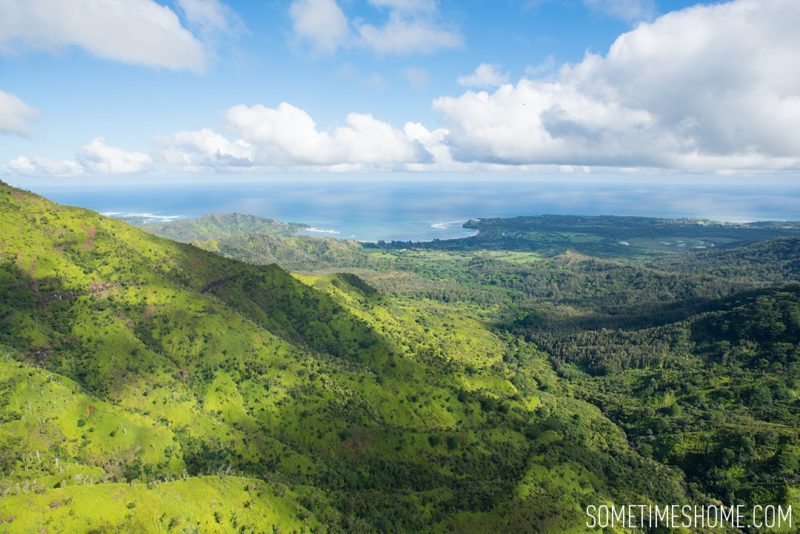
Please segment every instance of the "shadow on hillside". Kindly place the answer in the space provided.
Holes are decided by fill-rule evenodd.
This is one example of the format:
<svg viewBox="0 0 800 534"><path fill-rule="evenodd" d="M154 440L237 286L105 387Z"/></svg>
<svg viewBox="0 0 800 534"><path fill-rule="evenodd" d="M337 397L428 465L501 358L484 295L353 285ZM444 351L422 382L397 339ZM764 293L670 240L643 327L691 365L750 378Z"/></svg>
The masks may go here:
<svg viewBox="0 0 800 534"><path fill-rule="evenodd" d="M214 295L230 307L272 333L293 344L298 344L316 352L322 352L370 366L381 363L394 352L390 344L369 326L339 305L329 296L296 280L291 274L276 265L254 267L207 285L204 289L206 293Z"/></svg>

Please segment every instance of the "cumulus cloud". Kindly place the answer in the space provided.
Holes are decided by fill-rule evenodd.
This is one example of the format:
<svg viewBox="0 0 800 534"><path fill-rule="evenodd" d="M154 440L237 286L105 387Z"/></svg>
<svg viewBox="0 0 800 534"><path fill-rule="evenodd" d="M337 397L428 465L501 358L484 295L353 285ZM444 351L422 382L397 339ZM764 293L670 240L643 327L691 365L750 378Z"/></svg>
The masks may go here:
<svg viewBox="0 0 800 534"><path fill-rule="evenodd" d="M412 121L398 127L365 113L349 113L338 127L321 128L306 111L290 104L234 106L225 113L226 131L219 133L209 129L181 132L155 139L153 154L133 153L109 147L100 138L85 146L75 160L53 161L21 156L6 165L9 172L55 174L139 172L155 167L180 170L212 169L217 170L307 168L339 170L374 169L448 170L585 169L598 166L619 169L668 169L716 171L800 169L800 32L800 3L793 0L738 0L727 3L697 6L662 16L619 36L605 54L588 53L579 63L533 69L515 84L507 83L498 68L478 69L463 83L499 87L491 91L468 90L459 96L443 96L432 103L441 120L435 129ZM415 0L373 0L383 9L419 13L421 9ZM10 132L7 108L0 95L0 127Z"/></svg>
<svg viewBox="0 0 800 534"><path fill-rule="evenodd" d="M77 175L83 173L83 168L75 160L53 160L36 156L31 157L25 156L20 156L8 162L5 166L5 172L13 175L30 176L60 176Z"/></svg>
<svg viewBox="0 0 800 534"><path fill-rule="evenodd" d="M694 169L795 168L800 160L800 74L800 34L795 30L800 21L800 4L792 0L740 0L723 4L700 6L670 13L620 36L605 55L588 54L579 64L563 66L556 75L547 79L522 79L515 85L504 85L493 93L469 91L461 96L435 99L433 107L441 113L443 126L449 130L447 141L456 160L522 164L565 164Z"/></svg>
<svg viewBox="0 0 800 534"><path fill-rule="evenodd" d="M152 168L152 159L148 154L139 152L129 152L106 144L103 138L96 138L82 147L74 160L56 160L35 156L21 156L7 163L4 171L14 175L36 176L59 175L106 174L129 174L146 172Z"/></svg>
<svg viewBox="0 0 800 534"><path fill-rule="evenodd" d="M407 138L420 144L425 150L429 157L415 162L408 162L406 168L410 170L453 170L457 164L453 160L449 148L446 143L446 139L448 132L444 129L438 129L430 130L422 124L418 122L407 122L404 127L403 130Z"/></svg>
<svg viewBox="0 0 800 534"><path fill-rule="evenodd" d="M0 54L16 51L20 46L52 51L69 46L77 46L98 57L129 63L175 70L201 71L205 68L207 59L203 44L184 27L174 11L152 0L74 0L67 2L60 0L0 0ZM186 12L205 24L211 24L211 9L201 13L199 0L181 0L181 4L189 7Z"/></svg>
<svg viewBox="0 0 800 534"><path fill-rule="evenodd" d="M0 91L0 133L22 135L26 135L30 123L39 117L39 112L14 95L6 92Z"/></svg>
<svg viewBox="0 0 800 534"><path fill-rule="evenodd" d="M381 24L368 23L362 20L350 20L335 0L293 0L289 8L295 38L308 45L313 53L331 53L344 46L354 46L368 49L382 55L401 55L419 53L426 54L441 49L460 47L464 41L458 30L441 22L437 2L429 0L370 0L370 4L387 12L387 20Z"/></svg>
<svg viewBox="0 0 800 534"><path fill-rule="evenodd" d="M421 144L410 138L401 130L368 114L348 113L344 125L329 131L320 131L311 116L303 110L287 103L282 103L273 109L259 105L250 107L241 105L232 108L225 114L229 127L242 139L256 147L260 153L260 159L273 165L321 165L356 164L389 165L415 161L426 158L427 154Z"/></svg>
<svg viewBox="0 0 800 534"><path fill-rule="evenodd" d="M484 63L480 63L470 75L461 77L457 80L459 84L467 87L486 88L497 87L508 82L508 74L501 72L498 65Z"/></svg>
<svg viewBox="0 0 800 534"><path fill-rule="evenodd" d="M152 164L151 158L148 154L139 152L130 152L114 147L108 146L103 138L96 138L89 143L83 146L77 157L78 163L89 173L126 174L143 172L149 170Z"/></svg>
<svg viewBox="0 0 800 534"><path fill-rule="evenodd" d="M345 117L344 124L328 130L320 129L307 112L288 103L282 103L275 107L237 105L225 112L225 119L230 135L226 136L207 128L159 136L154 139L152 153L126 151L109 145L100 137L84 145L73 160L55 160L32 156L21 156L5 164L5 172L16 175L134 174L156 170L182 172L212 171L227 172L284 169L288 168L325 170L404 169L411 165L431 165L441 160L452 161L443 140L446 132L439 130L430 131L420 123L408 123L400 129L369 114L351 113Z"/></svg>
<svg viewBox="0 0 800 534"><path fill-rule="evenodd" d="M207 128L196 131L184 131L171 135L158 137L155 141L160 159L167 164L170 168L191 171L205 168L222 169L229 167L247 167L254 164L255 156L253 147L244 140L230 141L225 137Z"/></svg>

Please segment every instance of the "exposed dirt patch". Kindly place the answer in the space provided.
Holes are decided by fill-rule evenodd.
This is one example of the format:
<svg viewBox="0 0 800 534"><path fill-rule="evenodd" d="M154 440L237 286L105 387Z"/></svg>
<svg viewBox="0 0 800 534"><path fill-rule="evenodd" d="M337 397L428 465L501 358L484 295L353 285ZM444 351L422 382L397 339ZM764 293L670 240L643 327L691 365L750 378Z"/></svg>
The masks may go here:
<svg viewBox="0 0 800 534"><path fill-rule="evenodd" d="M117 287L116 283L99 280L90 282L89 287L89 291L92 296L100 298L101 297L105 297L109 292Z"/></svg>
<svg viewBox="0 0 800 534"><path fill-rule="evenodd" d="M346 449L353 455L359 455L363 450L363 445L357 442L353 439L347 439L343 444Z"/></svg>
<svg viewBox="0 0 800 534"><path fill-rule="evenodd" d="M27 352L25 356L25 359L34 363L40 365L46 362L53 353L52 347L46 346L44 347L34 348Z"/></svg>
<svg viewBox="0 0 800 534"><path fill-rule="evenodd" d="M370 447L375 445L376 436L368 430L360 426L351 427L351 436L343 442L343 446L353 455L361 455Z"/></svg>
<svg viewBox="0 0 800 534"><path fill-rule="evenodd" d="M94 224L89 227L85 230L86 235L86 239L81 248L85 251L91 250L93 248L97 233L97 228L95 224Z"/></svg>
<svg viewBox="0 0 800 534"><path fill-rule="evenodd" d="M206 261L201 254L197 253L192 256L190 262L191 265L194 269L199 270L206 268Z"/></svg>
<svg viewBox="0 0 800 534"><path fill-rule="evenodd" d="M203 287L200 291L203 294L207 293L224 284L236 278L236 275L232 275L227 277L210 282Z"/></svg>

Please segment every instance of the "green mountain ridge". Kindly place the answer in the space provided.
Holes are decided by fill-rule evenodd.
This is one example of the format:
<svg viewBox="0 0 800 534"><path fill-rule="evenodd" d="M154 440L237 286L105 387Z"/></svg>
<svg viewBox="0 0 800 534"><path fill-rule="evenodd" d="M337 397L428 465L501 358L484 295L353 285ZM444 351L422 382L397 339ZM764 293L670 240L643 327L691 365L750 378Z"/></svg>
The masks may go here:
<svg viewBox="0 0 800 534"><path fill-rule="evenodd" d="M574 500L553 499L543 513L519 495L555 483L566 468L603 501L629 492L641 496L681 490L675 473L672 490L651 487L632 467L643 461L627 453L623 436L590 405L538 390L537 384L555 379L542 357L529 346L483 331L484 360L462 353L462 345L478 343L441 326L435 338L413 334L421 329L407 303L386 303L352 284L323 279L301 282L277 267L253 267L147 234L85 210L56 206L39 197L3 186L0 224L3 228L0 295L5 368L3 440L20 444L5 451L0 512L10 530L55 527L65 514L77 529L185 528L262 530L271 524L312 528L319 522L334 530L411 529L473 523L475 513L488 523L506 524L520 514L543 514L542 521L580 528L579 500L586 490L571 489ZM218 495L219 511L212 519L164 503L173 493L199 506L209 490ZM530 470L538 443L525 437L569 431L574 438L548 444L549 465ZM237 497L222 490L233 474L263 480L245 492L253 514L243 513ZM130 501L109 499L111 510L82 511L85 498L107 499L125 481L133 483ZM614 489L600 481L607 461L642 483ZM517 359L540 361L534 368L495 372L502 351L512 351ZM596 444L573 419L579 415L600 424L605 445ZM281 512L256 519L259 505ZM429 321L449 321L441 308ZM61 382L63 388L37 387L37 383ZM155 524L145 523L155 510L161 512ZM476 321L461 316L458 320L480 329ZM375 331L378 320L392 332ZM70 404L58 399L78 395Z"/></svg>
<svg viewBox="0 0 800 534"><path fill-rule="evenodd" d="M288 237L295 235L298 231L308 227L308 225L299 223L286 223L272 219L237 213L213 214L191 219L179 219L166 222L150 222L140 223L136 220L125 220L134 224L151 234L186 243L197 241L255 234Z"/></svg>

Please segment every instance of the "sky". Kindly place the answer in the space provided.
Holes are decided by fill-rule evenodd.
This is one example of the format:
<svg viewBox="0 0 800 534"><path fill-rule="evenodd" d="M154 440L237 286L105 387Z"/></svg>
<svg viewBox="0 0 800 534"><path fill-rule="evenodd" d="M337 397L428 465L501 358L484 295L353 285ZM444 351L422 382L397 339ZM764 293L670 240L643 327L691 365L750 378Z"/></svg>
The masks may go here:
<svg viewBox="0 0 800 534"><path fill-rule="evenodd" d="M675 175L724 176L794 175L800 167L800 8L798 0L735 0L724 2L665 0L69 0L0 0L0 178L41 177L64 180L151 176L226 178L233 174L339 173L456 174L482 173L573 174L641 174L658 179Z"/></svg>

